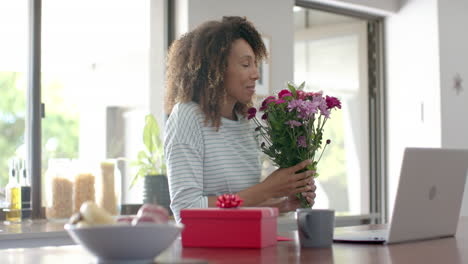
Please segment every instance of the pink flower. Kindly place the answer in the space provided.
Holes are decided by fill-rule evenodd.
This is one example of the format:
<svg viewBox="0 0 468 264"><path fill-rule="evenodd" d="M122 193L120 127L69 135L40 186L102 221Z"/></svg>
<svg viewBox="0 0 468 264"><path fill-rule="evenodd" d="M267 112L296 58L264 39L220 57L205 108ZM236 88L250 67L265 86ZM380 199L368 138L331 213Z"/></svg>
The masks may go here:
<svg viewBox="0 0 468 264"><path fill-rule="evenodd" d="M288 121L284 124L290 125L291 128L297 127L302 125L302 123L298 121L294 120L289 120L291 121Z"/></svg>
<svg viewBox="0 0 468 264"><path fill-rule="evenodd" d="M323 91L320 91L316 92L311 92L307 93L309 97L310 96L322 96L323 95Z"/></svg>
<svg viewBox="0 0 468 264"><path fill-rule="evenodd" d="M326 96L326 102L328 109L331 109L336 107L340 109L341 109L341 103L339 99L335 97Z"/></svg>
<svg viewBox="0 0 468 264"><path fill-rule="evenodd" d="M256 108L252 107L253 108L249 108L248 111L248 118L249 120L253 118L254 117L255 117L257 111Z"/></svg>
<svg viewBox="0 0 468 264"><path fill-rule="evenodd" d="M267 106L270 102L274 102L275 101L275 97L273 96L268 96L268 97L264 99L261 106L259 110L262 111L264 111L267 107Z"/></svg>
<svg viewBox="0 0 468 264"><path fill-rule="evenodd" d="M282 99L278 99L278 101L277 99L275 103L277 104L286 103L286 101Z"/></svg>
<svg viewBox="0 0 468 264"><path fill-rule="evenodd" d="M292 97L293 96L291 92L288 90L285 89L283 90L278 93L278 96L281 100L283 97L290 96Z"/></svg>
<svg viewBox="0 0 468 264"><path fill-rule="evenodd" d="M297 90L296 92L297 94L297 98L301 100L302 100L306 99L307 95L304 91L300 90Z"/></svg>
<svg viewBox="0 0 468 264"><path fill-rule="evenodd" d="M307 145L306 141L305 136L299 136L297 140L297 144L302 147L305 148L307 147Z"/></svg>

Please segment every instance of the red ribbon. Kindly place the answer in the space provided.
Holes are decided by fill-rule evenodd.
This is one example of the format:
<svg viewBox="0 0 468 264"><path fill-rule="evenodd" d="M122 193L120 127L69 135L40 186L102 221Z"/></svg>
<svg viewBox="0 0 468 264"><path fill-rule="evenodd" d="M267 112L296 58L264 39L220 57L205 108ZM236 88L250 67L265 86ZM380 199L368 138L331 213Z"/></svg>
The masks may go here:
<svg viewBox="0 0 468 264"><path fill-rule="evenodd" d="M217 201L216 203L217 207L222 208L234 208L239 207L242 205L243 201L237 194L224 194L217 197Z"/></svg>

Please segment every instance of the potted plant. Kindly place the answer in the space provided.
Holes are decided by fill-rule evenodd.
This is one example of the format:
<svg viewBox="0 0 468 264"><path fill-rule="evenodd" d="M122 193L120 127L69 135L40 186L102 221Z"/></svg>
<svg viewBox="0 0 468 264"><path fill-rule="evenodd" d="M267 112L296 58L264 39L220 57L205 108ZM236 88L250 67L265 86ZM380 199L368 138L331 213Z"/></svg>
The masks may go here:
<svg viewBox="0 0 468 264"><path fill-rule="evenodd" d="M143 141L145 148L138 153L137 160L131 164L139 168L133 179L130 186L131 187L140 179L144 178L144 188L143 203L157 203L169 210L170 200L168 188L168 183L166 173L166 166L164 156L163 144L160 138L160 129L156 120L152 114L148 114L145 118L145 125L143 131Z"/></svg>

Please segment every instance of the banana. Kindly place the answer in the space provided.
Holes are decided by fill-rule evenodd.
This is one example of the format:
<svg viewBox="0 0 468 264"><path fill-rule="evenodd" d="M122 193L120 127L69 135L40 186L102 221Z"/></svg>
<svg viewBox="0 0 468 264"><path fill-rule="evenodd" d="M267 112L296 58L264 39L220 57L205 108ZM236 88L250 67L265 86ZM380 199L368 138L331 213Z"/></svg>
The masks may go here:
<svg viewBox="0 0 468 264"><path fill-rule="evenodd" d="M91 226L89 223L83 220L81 221L79 221L76 225L77 228L87 227Z"/></svg>
<svg viewBox="0 0 468 264"><path fill-rule="evenodd" d="M112 216L103 209L99 208L95 203L91 201L86 201L88 202L83 203L80 208L80 212L82 216L86 222L87 223L91 225L98 224L111 224L115 223L115 221Z"/></svg>

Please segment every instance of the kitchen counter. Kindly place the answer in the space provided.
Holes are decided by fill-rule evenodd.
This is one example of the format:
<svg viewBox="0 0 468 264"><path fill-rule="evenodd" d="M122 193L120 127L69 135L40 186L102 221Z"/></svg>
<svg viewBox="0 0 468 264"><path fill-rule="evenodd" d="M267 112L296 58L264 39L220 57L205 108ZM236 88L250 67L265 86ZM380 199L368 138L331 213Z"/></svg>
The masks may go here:
<svg viewBox="0 0 468 264"><path fill-rule="evenodd" d="M38 220L28 221L21 223L14 223L10 224L0 223L0 249L13 248L20 248L39 247L50 246L73 245L75 244L64 229L64 225L67 220L47 220ZM278 218L278 232L282 232L291 231L296 229L296 221L292 212L288 214L284 214Z"/></svg>
<svg viewBox="0 0 468 264"><path fill-rule="evenodd" d="M70 245L75 244L64 229L65 220L35 220L31 221L27 221L22 223L0 224L0 249L10 248L27 247L49 246Z"/></svg>
<svg viewBox="0 0 468 264"><path fill-rule="evenodd" d="M50 246L73 245L75 244L64 229L64 225L67 220L47 220L39 220L27 221L23 223L9 224L0 223L0 249L13 248L20 248L39 247ZM296 220L294 212L280 214L278 218L278 233L293 231L297 230ZM360 224L360 216L341 216L337 221L335 225L337 227L341 226L358 225Z"/></svg>
<svg viewBox="0 0 468 264"><path fill-rule="evenodd" d="M216 248L182 248L180 239L176 239L172 245L154 260L154 263L164 264L211 263L227 264L236 263L266 263L270 264L281 263L385 263L391 264L408 263L449 263L453 264L468 263L468 218L461 218L456 236L454 237L387 245L382 245L351 243L334 243L331 248L302 248L298 240L297 231L291 231L280 233L280 235L290 237L293 241L283 241L274 246L258 249ZM63 263L72 264L77 263L101 263L82 247L77 245L71 246L47 247L40 247L25 249L10 249L0 250L0 259L2 264L15 263L36 264L47 263L45 264ZM345 227L343 231L357 229L374 229L382 226L372 226Z"/></svg>

